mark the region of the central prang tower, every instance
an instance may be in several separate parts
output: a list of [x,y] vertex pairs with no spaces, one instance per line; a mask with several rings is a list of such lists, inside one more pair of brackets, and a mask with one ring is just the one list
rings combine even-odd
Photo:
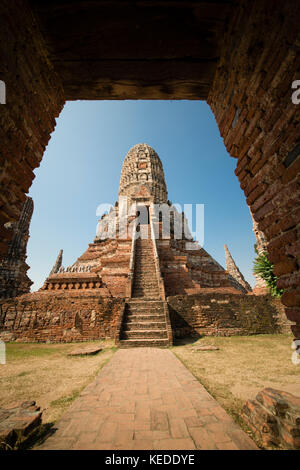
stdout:
[[119,204],[126,196],[128,207],[135,203],[140,202],[158,204],[167,203],[168,196],[162,163],[158,155],[153,148],[148,145],[144,144],[138,144],[131,148],[125,157],[122,168],[119,190]]

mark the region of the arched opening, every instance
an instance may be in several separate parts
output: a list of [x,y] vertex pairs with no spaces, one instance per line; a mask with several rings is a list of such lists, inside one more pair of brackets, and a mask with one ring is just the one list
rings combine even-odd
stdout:
[[[297,345],[300,341],[300,314],[299,175],[300,163],[299,128],[300,120],[297,84],[300,78],[299,31],[300,3],[293,0],[228,0],[177,2],[162,0],[134,2],[124,0],[84,2],[79,1],[3,0],[1,4],[1,84],[5,91],[5,104],[1,96],[0,254],[5,257],[9,253],[17,256],[14,273],[27,272],[22,244],[26,239],[31,204],[23,206],[29,189],[59,115],[66,101],[89,100],[205,100],[211,108],[228,154],[238,162],[235,172],[259,233],[264,235],[268,253],[283,294],[282,299]],[[0,325],[7,325],[7,338],[30,341],[80,341],[111,337],[120,346],[153,345],[163,347],[171,345],[173,330],[186,331],[190,334],[223,332],[226,337],[228,322],[243,335],[243,329],[260,324],[261,316],[255,296],[244,293],[204,293],[201,299],[191,292],[203,287],[204,280],[197,259],[205,257],[207,284],[231,280],[223,268],[211,273],[212,260],[199,249],[192,255],[184,245],[165,238],[156,245],[153,240],[117,239],[105,236],[95,240],[77,261],[64,272],[60,253],[42,292],[19,297],[0,303]],[[173,447],[204,448],[253,448],[253,442],[233,424],[225,413],[182,367],[174,372],[173,364],[157,356],[151,365],[147,351],[139,363],[142,380],[129,381],[128,371],[137,379],[135,360],[106,375],[113,383],[113,388],[103,393],[103,382],[98,381],[89,398],[85,393],[83,406],[90,405],[91,425],[97,424],[95,419],[111,408],[112,427],[101,426],[102,438],[107,444],[129,413],[133,423],[140,411],[145,419],[144,395],[151,389],[154,397],[147,418],[158,432],[169,430],[173,434],[184,436],[187,428],[192,439],[178,439]],[[292,415],[300,400],[271,389],[266,389],[243,408],[253,432],[269,430],[276,443],[299,447],[298,430],[290,425],[298,418]],[[124,186],[132,183],[146,187],[148,183],[146,153],[142,152],[136,159],[140,166],[129,168],[124,178]],[[82,407],[74,407],[67,428],[61,427],[68,446],[73,446],[67,435],[71,428],[82,424]],[[253,347],[249,337],[242,342],[246,355],[237,372],[243,381]],[[115,229],[115,215],[122,210],[116,203],[107,215],[105,233]],[[95,405],[95,390],[103,397],[112,397],[112,403],[104,399],[100,413]],[[226,259],[238,279],[240,274],[226,246]],[[155,192],[165,197],[160,174],[156,179]],[[288,398],[292,404],[283,419],[277,408],[284,406]],[[137,426],[125,432],[134,441],[141,428]],[[153,175],[160,172],[160,162],[151,157]],[[218,356],[214,376],[223,375]],[[110,404],[125,405],[120,416]],[[178,286],[188,295],[171,295]],[[229,355],[230,382],[235,378]],[[146,327],[150,315],[157,328]],[[252,364],[255,372],[263,354]],[[172,403],[167,415],[164,409],[171,399]],[[100,267],[94,260],[102,254]],[[124,431],[118,436],[123,445]],[[143,396],[141,409],[136,403]],[[87,426],[80,436],[86,438]],[[137,329],[140,320],[145,328]],[[268,299],[262,307],[268,309]],[[268,421],[266,429],[261,419]],[[157,448],[155,440],[150,447]]]
[[[32,170],[38,166],[65,99],[141,98],[206,99],[214,114],[228,153],[238,160],[236,173],[254,218],[267,239],[270,258],[274,264],[279,286],[284,289],[283,300],[288,318],[295,323],[292,327],[295,337],[300,338],[299,315],[299,184],[299,107],[291,101],[291,85],[298,77],[299,57],[294,47],[298,39],[299,6],[292,1],[272,3],[272,18],[268,2],[245,0],[239,3],[221,2],[217,8],[212,9],[206,4],[178,6],[173,21],[166,26],[165,19],[167,12],[162,13],[163,22],[159,25],[160,36],[177,52],[170,58],[168,47],[155,55],[141,47],[142,55],[133,58],[132,50],[127,54],[137,37],[128,35],[134,41],[124,45],[123,51],[112,49],[99,58],[90,55],[85,69],[80,61],[66,57],[73,47],[62,43],[69,34],[62,19],[68,16],[68,5],[58,10],[56,4],[34,1],[24,4],[22,11],[15,2],[3,2],[6,18],[14,18],[17,32],[5,51],[5,58],[8,65],[4,78],[7,95],[1,118],[3,135],[3,168],[1,179],[4,189],[1,193],[1,253],[5,255],[12,233],[3,225],[18,219],[28,190],[34,176]],[[135,22],[142,20],[143,28],[139,38],[147,44],[147,26],[158,5],[151,7],[134,6],[133,17]],[[26,66],[17,70],[10,60],[16,53],[25,58]],[[181,45],[178,25],[188,25],[189,35]],[[93,37],[85,50],[78,48],[76,53],[82,56],[89,52],[93,55]],[[11,38],[10,21],[6,21],[2,32],[7,38]],[[130,20],[119,5],[122,25],[127,21],[131,32]],[[85,10],[93,25],[92,32],[98,32],[92,19],[95,11]],[[52,35],[63,23],[65,30],[64,36]],[[76,22],[82,13],[79,6],[70,20]],[[182,47],[190,51],[190,57],[183,59]],[[209,39],[197,36],[203,25],[202,31]],[[26,42],[26,49],[17,46]],[[186,26],[182,26],[181,33],[186,32]]]

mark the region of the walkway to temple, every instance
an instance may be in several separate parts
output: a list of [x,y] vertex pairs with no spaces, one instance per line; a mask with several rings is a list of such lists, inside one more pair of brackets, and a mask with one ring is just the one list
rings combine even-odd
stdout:
[[257,449],[256,445],[238,426],[170,350],[154,348],[119,349],[112,359],[100,372],[96,378],[81,394],[56,425],[57,430],[37,449],[130,449],[174,450],[203,449]]

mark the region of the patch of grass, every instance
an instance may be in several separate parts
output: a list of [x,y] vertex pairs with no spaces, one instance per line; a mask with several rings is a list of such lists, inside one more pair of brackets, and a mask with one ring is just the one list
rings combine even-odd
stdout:
[[81,391],[82,390],[74,390],[70,395],[64,396],[59,398],[55,400],[50,402],[50,406],[57,407],[65,407],[72,403],[79,395]]
[[0,367],[0,408],[15,402],[20,402],[33,399],[43,411],[43,424],[54,423],[81,392],[94,378],[105,364],[110,360],[117,348],[111,340],[98,341],[79,343],[83,346],[99,345],[103,350],[96,355],[77,357],[68,357],[68,353],[78,345],[74,343],[45,344],[27,343],[7,343],[7,359],[6,364]]
[[19,377],[23,377],[32,373],[32,371],[24,371],[20,373],[16,376]]
[[44,344],[30,344],[10,343],[6,343],[6,355],[7,361],[13,361],[22,359],[35,358],[47,356],[59,353],[59,348],[55,347],[51,347],[50,345],[45,346]]
[[[181,341],[171,349],[175,354],[207,390],[233,418],[256,442],[260,446],[261,444],[251,433],[240,417],[243,404],[249,399],[254,399],[259,391],[266,387],[270,387],[289,392],[295,395],[299,395],[300,385],[300,368],[294,365],[291,360],[291,351],[292,335],[270,335],[239,336],[225,337],[202,337],[192,343]],[[193,351],[193,346],[210,345],[219,347],[219,351]]]

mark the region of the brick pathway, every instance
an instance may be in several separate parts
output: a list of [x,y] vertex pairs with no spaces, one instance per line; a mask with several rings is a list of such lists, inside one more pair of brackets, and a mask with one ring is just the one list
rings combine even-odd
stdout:
[[229,416],[170,350],[153,348],[119,349],[112,359],[100,372],[94,382],[87,386],[80,396],[57,423],[57,431],[44,442],[38,449],[129,449],[175,450],[202,449],[257,449],[256,445],[233,421]]

